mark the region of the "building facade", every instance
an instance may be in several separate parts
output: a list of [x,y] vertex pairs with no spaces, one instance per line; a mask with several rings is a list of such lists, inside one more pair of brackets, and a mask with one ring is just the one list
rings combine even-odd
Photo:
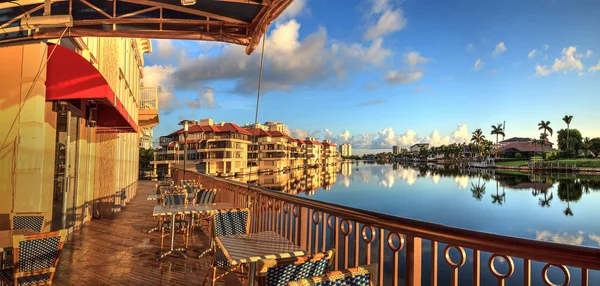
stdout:
[[393,146],[393,154],[400,154],[402,152],[402,148],[399,146]]
[[[51,222],[50,229],[68,228],[72,229],[95,217],[109,216],[135,194],[138,175],[139,128],[158,120],[158,112],[154,109],[155,116],[143,124],[138,115],[141,79],[144,62],[143,55],[151,51],[150,41],[145,39],[103,38],[81,37],[0,47],[0,88],[3,92],[0,106],[1,112],[0,137],[3,141],[0,151],[0,213],[6,214],[20,212],[44,212]],[[0,214],[0,229],[8,223],[8,218]]]
[[429,143],[418,143],[413,145],[412,145],[409,150],[410,150],[410,153],[419,153],[422,148],[426,149],[425,150],[429,149]]
[[346,157],[352,156],[352,146],[353,145],[345,143],[347,144],[341,144],[339,147],[341,155],[341,156]]

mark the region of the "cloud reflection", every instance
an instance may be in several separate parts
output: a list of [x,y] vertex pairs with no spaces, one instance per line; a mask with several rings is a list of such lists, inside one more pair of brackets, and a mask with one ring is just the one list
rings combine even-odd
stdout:
[[[571,235],[566,232],[560,233],[553,233],[549,231],[536,231],[536,240],[553,242],[556,243],[565,244],[578,245],[582,245],[584,240],[583,231],[579,231],[576,235]],[[593,235],[590,235],[590,239],[591,237]]]
[[469,177],[464,175],[459,175],[454,178],[454,180],[457,184],[459,189],[466,189],[468,185],[469,181]]

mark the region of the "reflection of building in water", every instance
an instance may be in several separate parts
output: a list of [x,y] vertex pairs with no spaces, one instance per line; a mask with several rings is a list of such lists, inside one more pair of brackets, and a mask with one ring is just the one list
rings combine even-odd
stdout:
[[261,187],[264,187],[272,190],[285,191],[289,190],[289,181],[290,175],[286,172],[274,172],[276,173],[264,174],[260,174],[258,177],[258,182]]
[[341,163],[341,172],[342,176],[351,176],[352,174],[352,163],[348,161],[346,161]]

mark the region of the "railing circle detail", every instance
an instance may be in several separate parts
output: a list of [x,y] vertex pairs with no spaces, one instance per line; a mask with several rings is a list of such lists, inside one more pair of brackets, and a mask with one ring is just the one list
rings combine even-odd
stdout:
[[[363,225],[361,229],[362,237],[363,241],[368,244],[372,243],[375,241],[376,237],[375,227],[367,225]],[[367,234],[370,233],[370,238],[367,237]],[[369,230],[367,233],[367,228],[369,228]]]
[[285,214],[286,212],[286,215],[289,211],[289,204],[285,202],[284,201],[282,209]]
[[[506,279],[510,277],[514,272],[514,263],[511,257],[506,255],[494,254],[493,253],[488,261],[488,267],[494,276],[501,279]],[[495,267],[494,262],[497,257],[503,258],[508,264],[508,269],[507,273],[503,274],[499,273]]]
[[312,218],[313,224],[314,222],[317,226],[319,224],[321,216],[320,213],[321,212],[315,211],[312,214]]
[[[444,253],[444,257],[448,265],[452,268],[458,268],[464,265],[466,261],[466,253],[463,247],[457,246],[447,245],[445,248]],[[451,248],[452,248],[456,249],[459,253],[460,255],[460,259],[458,263],[454,263],[450,257],[449,252]]]
[[340,229],[341,233],[345,236],[349,235],[352,231],[353,228],[351,223],[344,219],[342,219],[341,223],[341,227]]
[[557,265],[551,264],[547,263],[542,270],[542,279],[544,283],[548,286],[557,286],[560,284],[555,284],[551,282],[548,276],[548,271],[551,266],[557,267],[558,268],[563,272],[564,276],[564,282],[561,284],[562,286],[569,285],[570,281],[570,273],[566,266],[561,265]]
[[298,217],[299,207],[296,205],[295,204],[292,208],[292,214],[296,217]]
[[[401,234],[394,232],[390,232],[387,237],[388,245],[393,252],[397,252],[403,249],[405,243],[404,236]],[[399,244],[400,245],[396,246],[394,244],[393,237],[394,235],[398,238]]]
[[330,229],[334,229],[334,225],[333,224],[336,219],[336,217],[331,215],[330,214],[327,220],[327,224]]

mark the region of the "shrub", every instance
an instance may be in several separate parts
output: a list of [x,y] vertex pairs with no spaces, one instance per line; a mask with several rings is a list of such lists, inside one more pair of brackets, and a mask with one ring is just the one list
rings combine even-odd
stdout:
[[548,160],[556,160],[558,156],[557,152],[546,152],[545,155],[545,159]]
[[519,152],[518,151],[515,155],[515,159],[521,159],[522,157],[521,153]]

